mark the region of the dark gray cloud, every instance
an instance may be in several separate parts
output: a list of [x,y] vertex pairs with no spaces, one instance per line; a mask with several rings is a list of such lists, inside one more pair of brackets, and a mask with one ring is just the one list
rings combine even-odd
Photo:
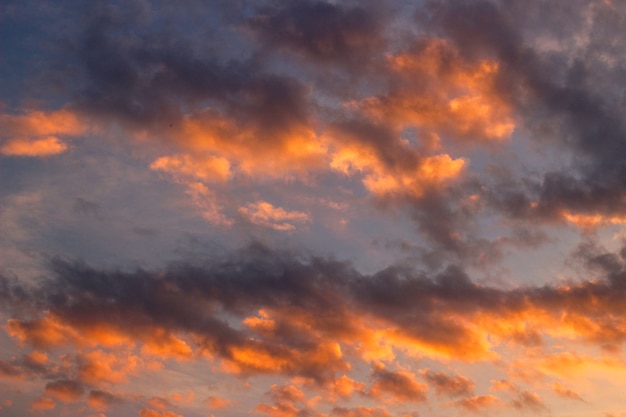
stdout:
[[[344,368],[343,359],[329,354],[320,362],[314,359],[298,360],[299,352],[321,355],[328,340],[358,341],[363,330],[355,317],[367,317],[385,322],[399,329],[407,338],[463,356],[475,351],[478,356],[485,353],[471,343],[479,343],[468,324],[453,318],[484,314],[502,320],[514,320],[523,311],[541,311],[559,321],[563,314],[580,316],[597,324],[594,330],[581,330],[580,338],[588,342],[613,351],[626,341],[626,333],[613,320],[616,314],[624,314],[623,296],[626,289],[626,266],[622,256],[607,254],[588,256],[588,266],[600,266],[604,280],[572,284],[566,289],[547,286],[506,291],[477,285],[459,268],[452,267],[434,276],[404,268],[389,268],[370,276],[361,275],[349,264],[327,259],[304,257],[293,253],[277,252],[256,244],[236,253],[210,259],[203,265],[174,265],[165,271],[116,272],[95,270],[84,264],[56,259],[52,262],[50,278],[34,289],[2,279],[3,308],[11,310],[13,303],[37,306],[34,312],[45,311],[78,330],[104,324],[141,340],[152,341],[154,328],[164,329],[167,335],[194,333],[200,351],[205,349],[222,358],[235,361],[238,349],[251,349],[263,352],[270,357],[281,357],[284,362],[277,368],[255,364],[239,364],[243,373],[280,373],[305,376],[324,381]],[[27,336],[46,325],[29,315],[16,315],[12,330],[40,348],[47,348],[45,340]],[[226,320],[224,314],[242,318],[253,316],[260,310],[274,312],[272,328],[235,328]],[[523,334],[506,333],[499,336],[516,343],[527,344]],[[534,336],[541,342],[541,333]]]
[[369,61],[379,58],[384,46],[383,31],[386,12],[381,6],[371,2],[349,3],[332,3],[325,1],[306,1],[276,3],[273,7],[261,8],[257,14],[249,20],[248,25],[269,47],[285,49],[300,54],[314,63],[346,65],[365,65]]
[[432,385],[437,393],[452,397],[467,396],[471,396],[474,392],[475,384],[469,379],[460,375],[451,375],[441,372],[435,372],[427,368],[422,374],[425,380]]
[[[610,216],[621,212],[626,191],[624,148],[626,137],[626,127],[624,123],[623,89],[617,92],[608,85],[620,85],[625,61],[626,44],[609,33],[623,25],[623,15],[610,9],[615,6],[609,3],[573,2],[555,13],[545,12],[543,4],[523,2],[494,2],[478,1],[458,3],[441,1],[431,3],[428,14],[419,14],[417,18],[435,32],[453,41],[463,53],[474,59],[484,57],[495,58],[500,65],[500,92],[513,104],[532,133],[539,134],[532,126],[540,126],[548,120],[556,122],[558,127],[551,139],[555,145],[573,153],[573,162],[564,170],[546,172],[541,178],[532,178],[526,183],[507,184],[496,188],[491,196],[495,205],[510,215],[548,218],[558,215],[561,210],[584,213],[597,213]],[[541,41],[559,44],[552,50],[541,50]],[[574,35],[580,45],[568,45]],[[538,32],[546,39],[531,39],[531,35],[539,37]],[[529,206],[531,201],[539,203],[531,210]],[[554,18],[561,19],[562,24],[554,24]]]

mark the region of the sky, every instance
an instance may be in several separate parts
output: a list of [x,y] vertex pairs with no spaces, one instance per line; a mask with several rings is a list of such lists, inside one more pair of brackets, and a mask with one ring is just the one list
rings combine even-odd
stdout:
[[469,0],[465,1],[165,0],[10,0],[0,3],[0,411],[2,417],[446,417],[477,416],[626,417],[626,111],[626,3],[621,0]]

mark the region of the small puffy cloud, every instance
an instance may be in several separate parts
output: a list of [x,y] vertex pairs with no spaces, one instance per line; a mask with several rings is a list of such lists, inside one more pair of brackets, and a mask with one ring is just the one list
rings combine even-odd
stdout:
[[40,411],[51,410],[55,408],[56,407],[56,403],[51,399],[47,397],[41,397],[33,402],[31,405],[31,411]]
[[333,417],[392,417],[392,415],[386,408],[382,407],[371,407],[360,406],[352,408],[336,407],[332,410],[330,415]]
[[104,411],[108,410],[110,406],[124,402],[123,398],[119,396],[107,391],[97,390],[91,390],[87,398],[87,402],[91,408],[97,411]]
[[493,392],[517,392],[519,389],[517,385],[513,382],[509,380],[491,380],[491,385],[489,390]]
[[502,402],[499,398],[492,395],[482,395],[461,399],[455,401],[449,404],[465,411],[473,413],[484,413],[486,409],[502,406]]
[[580,394],[570,388],[564,386],[558,382],[554,382],[552,385],[553,391],[559,396],[566,399],[570,399],[575,400],[584,401]]
[[7,379],[18,379],[23,377],[23,371],[17,366],[4,360],[0,360],[0,378]]
[[577,213],[567,210],[563,210],[559,213],[566,221],[582,229],[590,230],[596,227],[608,225],[626,225],[626,216],[618,215],[605,215],[598,213]]
[[74,136],[79,135],[87,131],[87,127],[73,111],[63,109],[49,112],[39,111],[32,111],[17,115],[9,114],[0,114],[0,124],[3,128],[0,137],[4,143],[0,144],[0,153],[9,156],[16,156],[39,157],[55,155],[65,152],[69,147],[58,137],[63,136]]
[[360,176],[366,189],[378,197],[421,197],[430,190],[438,190],[460,177],[466,167],[466,161],[461,158],[454,158],[445,153],[430,155],[423,154],[399,136],[398,132],[391,127],[362,120],[357,120],[337,124],[331,127],[325,136],[329,149],[330,160],[329,167],[336,172],[351,176]]
[[165,410],[172,407],[172,404],[168,399],[161,397],[156,396],[151,398],[148,401],[148,405],[153,408],[161,410]]
[[331,398],[334,402],[335,398],[348,399],[355,393],[360,393],[364,392],[365,384],[354,380],[343,374],[342,376],[330,382],[327,387]]
[[51,136],[49,137],[32,140],[18,138],[14,138],[4,143],[0,148],[0,153],[9,156],[16,156],[39,157],[55,155],[65,152],[68,148],[68,146],[56,137]]
[[80,382],[73,380],[56,380],[45,385],[45,393],[54,397],[64,402],[75,402],[80,400],[85,392],[85,388]]
[[441,395],[446,395],[452,397],[467,396],[472,395],[475,385],[471,380],[461,375],[450,375],[440,372],[435,372],[429,369],[426,369],[419,372],[427,382],[433,386],[436,392]]
[[185,416],[169,411],[157,411],[152,409],[146,408],[145,408],[139,411],[139,417],[183,417]]
[[144,362],[136,355],[124,353],[118,354],[115,352],[107,352],[100,350],[96,350],[79,355],[79,363],[78,374],[81,380],[94,385],[105,383],[111,383],[115,384],[124,382],[128,380],[128,375],[134,373],[138,366]]
[[372,374],[374,381],[367,394],[375,398],[384,400],[391,403],[422,402],[426,400],[426,393],[428,388],[425,384],[418,382],[414,374],[404,371],[389,371],[381,364],[376,364]]
[[79,336],[72,328],[65,326],[54,317],[45,316],[37,320],[25,321],[14,319],[10,319],[7,324],[8,333],[22,344],[28,344],[45,350],[54,347],[63,345],[75,339]]
[[227,408],[233,405],[234,401],[229,400],[225,398],[214,396],[210,396],[204,402],[207,407],[214,410],[222,410]]
[[312,222],[310,215],[304,212],[298,211],[289,211],[280,207],[276,207],[265,201],[257,201],[239,209],[239,212],[252,223],[258,225],[271,228],[280,231],[292,231],[296,229],[296,225],[300,225]]
[[524,390],[518,393],[517,397],[511,400],[511,405],[515,408],[521,410],[528,410],[536,412],[547,410],[547,408],[544,403],[542,399],[538,394],[531,392],[527,390]]
[[223,182],[229,180],[232,174],[230,164],[228,160],[224,158],[211,155],[203,156],[185,154],[179,155],[164,156],[160,157],[151,163],[150,169],[169,173],[175,177],[188,177],[203,181],[216,182]]
[[300,415],[302,407],[306,408],[305,402],[306,398],[304,394],[300,389],[293,385],[282,386],[272,385],[269,392],[265,394],[273,400],[273,405],[263,403],[257,404],[256,411],[266,414],[272,417],[295,417]]

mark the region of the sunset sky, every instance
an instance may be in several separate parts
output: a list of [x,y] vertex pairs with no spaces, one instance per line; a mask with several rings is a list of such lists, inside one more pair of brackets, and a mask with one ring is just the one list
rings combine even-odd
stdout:
[[4,0],[0,7],[0,417],[452,417],[477,416],[626,417],[626,75],[626,3],[622,0],[364,1],[302,0],[162,0],[79,1]]

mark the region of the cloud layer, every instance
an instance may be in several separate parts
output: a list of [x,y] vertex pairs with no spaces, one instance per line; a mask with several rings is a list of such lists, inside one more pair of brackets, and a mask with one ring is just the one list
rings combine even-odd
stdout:
[[[279,417],[414,417],[428,415],[620,415],[624,368],[626,261],[625,236],[626,40],[621,36],[626,20],[625,4],[608,0],[578,0],[556,5],[538,1],[496,0],[400,2],[302,0],[298,1],[184,1],[175,5],[159,0],[60,2],[28,0],[0,5],[2,50],[0,120],[0,316],[0,391],[8,393],[0,411],[12,415],[67,415],[165,417],[264,415]],[[603,381],[599,391],[590,381]]]

